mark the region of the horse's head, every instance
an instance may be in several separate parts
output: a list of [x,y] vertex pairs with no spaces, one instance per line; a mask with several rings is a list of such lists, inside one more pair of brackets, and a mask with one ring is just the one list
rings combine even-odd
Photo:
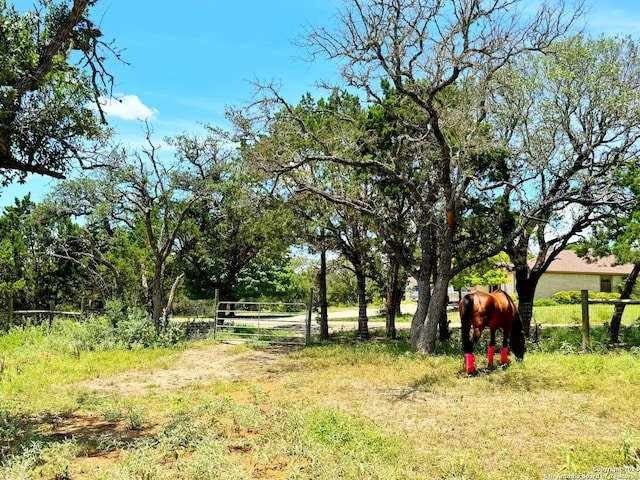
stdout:
[[525,342],[525,337],[521,324],[516,323],[513,328],[510,340],[510,346],[517,360],[519,361],[523,360],[526,349]]

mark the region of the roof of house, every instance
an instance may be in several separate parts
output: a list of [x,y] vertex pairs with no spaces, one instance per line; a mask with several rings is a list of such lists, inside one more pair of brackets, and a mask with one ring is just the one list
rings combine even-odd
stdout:
[[586,258],[581,258],[573,250],[564,250],[552,261],[547,271],[549,273],[576,273],[622,275],[628,275],[633,268],[633,264],[616,265],[616,260],[614,256],[609,256],[598,259],[594,261],[590,261]]

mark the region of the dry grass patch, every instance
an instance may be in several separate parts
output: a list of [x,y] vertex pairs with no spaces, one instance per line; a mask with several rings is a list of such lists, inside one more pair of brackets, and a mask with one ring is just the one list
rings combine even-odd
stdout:
[[[593,468],[632,465],[640,461],[640,422],[636,414],[640,388],[640,357],[630,353],[579,356],[534,352],[523,361],[469,378],[464,375],[461,353],[421,356],[411,354],[403,342],[374,341],[366,343],[333,344],[295,350],[270,349],[207,343],[167,355],[157,368],[137,369],[57,386],[71,396],[75,391],[76,403],[70,414],[55,425],[50,418],[34,431],[30,440],[11,454],[6,452],[0,471],[1,478],[160,479],[297,479],[447,479],[542,478],[543,474],[591,473]],[[57,470],[44,468],[54,446],[59,449]],[[137,430],[132,427],[137,416],[141,422]]]

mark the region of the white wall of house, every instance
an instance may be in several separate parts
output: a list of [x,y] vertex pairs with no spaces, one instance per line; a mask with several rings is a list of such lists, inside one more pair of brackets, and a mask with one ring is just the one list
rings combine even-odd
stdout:
[[539,299],[550,298],[556,293],[561,291],[588,290],[594,292],[601,292],[601,282],[602,278],[608,278],[611,280],[612,292],[618,291],[617,285],[623,281],[623,277],[615,275],[583,274],[575,273],[545,273],[541,278],[537,286],[534,299]]

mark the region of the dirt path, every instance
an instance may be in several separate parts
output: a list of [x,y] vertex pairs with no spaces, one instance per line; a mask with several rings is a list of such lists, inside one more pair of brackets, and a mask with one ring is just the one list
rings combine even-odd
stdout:
[[178,389],[191,384],[204,384],[212,382],[217,379],[234,380],[241,380],[244,376],[249,374],[253,377],[270,373],[269,369],[275,364],[286,350],[276,347],[247,350],[241,346],[223,343],[184,350],[178,358],[170,367],[138,370],[99,378],[83,383],[82,386],[91,390],[102,390],[123,395],[142,395],[154,388],[161,389]]

